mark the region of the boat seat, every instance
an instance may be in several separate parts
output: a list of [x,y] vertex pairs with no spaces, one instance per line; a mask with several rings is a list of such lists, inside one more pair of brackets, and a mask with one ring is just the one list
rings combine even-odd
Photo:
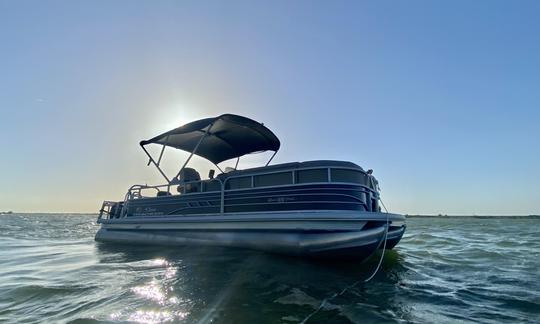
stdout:
[[181,184],[186,182],[199,181],[201,180],[200,174],[194,169],[192,168],[184,168],[184,169],[180,171],[181,172],[168,183],[173,184]]
[[176,179],[175,177],[169,184],[179,184],[176,190],[180,193],[183,193],[185,187],[185,193],[196,192],[200,191],[200,183],[198,183],[201,179],[200,175],[195,169],[191,168],[183,168]]
[[200,175],[195,169],[191,168],[184,168],[179,174],[178,179],[182,182],[200,181],[201,179]]
[[201,192],[200,191],[200,183],[196,182],[193,183],[191,182],[187,183],[185,183],[177,187],[177,191],[181,194],[184,190],[185,188],[185,193]]

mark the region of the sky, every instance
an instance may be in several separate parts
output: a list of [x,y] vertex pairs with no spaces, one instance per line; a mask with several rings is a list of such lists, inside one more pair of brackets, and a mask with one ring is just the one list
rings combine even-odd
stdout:
[[[138,142],[197,119],[228,113],[240,114],[264,123],[281,139],[282,146],[273,163],[322,159],[347,160],[373,170],[380,183],[383,202],[393,212],[412,214],[515,215],[540,213],[540,2],[532,1],[66,1],[0,1],[0,210],[27,212],[98,212],[103,200],[122,200],[127,188],[136,183],[162,184],[159,173],[150,165]],[[172,173],[180,167],[187,153],[167,151],[165,168]],[[263,156],[250,156],[240,161],[240,169],[263,162]],[[210,165],[196,157],[192,163],[205,174]]]

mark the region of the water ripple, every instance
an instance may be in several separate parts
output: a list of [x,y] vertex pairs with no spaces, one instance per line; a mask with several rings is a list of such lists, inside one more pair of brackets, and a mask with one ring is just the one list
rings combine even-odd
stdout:
[[457,321],[489,323],[508,322],[540,322],[540,244],[537,219],[411,218],[408,222],[408,231],[399,246],[386,254],[380,273],[368,284],[355,284],[370,275],[377,262],[376,257],[362,264],[338,264],[318,263],[248,251],[208,248],[113,246],[95,243],[93,237],[97,228],[94,215],[13,215],[0,217],[0,323],[29,322],[109,323],[114,322],[157,323],[171,322],[226,323],[299,323],[321,305],[322,301],[349,287],[344,293],[328,301],[308,322],[349,322],[356,323],[375,322],[452,323]]

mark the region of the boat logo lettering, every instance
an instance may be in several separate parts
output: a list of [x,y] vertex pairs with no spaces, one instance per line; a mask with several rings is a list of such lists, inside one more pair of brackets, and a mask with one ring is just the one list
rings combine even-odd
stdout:
[[297,200],[296,199],[295,197],[277,197],[275,198],[268,198],[267,202],[272,203],[276,202],[279,203],[283,203],[293,201]]

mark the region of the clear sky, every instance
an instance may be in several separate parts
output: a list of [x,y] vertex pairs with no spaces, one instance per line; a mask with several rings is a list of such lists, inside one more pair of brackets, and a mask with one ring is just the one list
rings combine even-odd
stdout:
[[[406,213],[489,214],[540,214],[540,1],[218,1],[0,1],[0,211],[97,212],[103,200],[121,200],[130,184],[162,182],[154,168],[146,166],[147,160],[138,142],[190,121],[227,112],[240,114],[265,123],[282,140],[282,148],[275,159],[275,163],[316,159],[346,159],[373,170],[381,184],[383,201],[392,211]],[[181,166],[183,152],[167,156],[169,170]],[[194,160],[194,164],[203,168],[205,162]]]

